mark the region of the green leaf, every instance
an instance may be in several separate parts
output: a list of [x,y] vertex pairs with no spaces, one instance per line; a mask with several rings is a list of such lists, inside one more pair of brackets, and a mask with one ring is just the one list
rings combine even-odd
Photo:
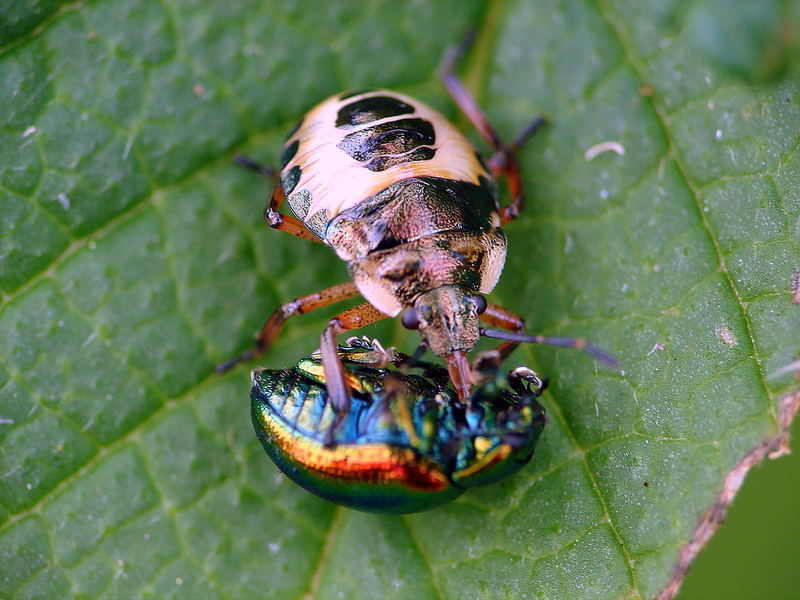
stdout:
[[[766,1],[737,11],[721,0],[435,2],[129,2],[114,0],[66,4],[28,0],[0,12],[0,597],[161,598],[651,598],[664,589],[702,514],[714,504],[727,473],[755,446],[780,434],[778,400],[798,389],[793,373],[768,377],[800,355],[800,307],[792,303],[793,271],[800,268],[800,73],[791,24],[800,14],[797,2]],[[212,367],[250,346],[253,333],[278,303],[347,279],[346,269],[328,249],[268,230],[260,217],[270,184],[231,163],[238,151],[274,165],[283,135],[306,109],[334,92],[365,86],[395,87],[431,103],[468,128],[434,75],[440,56],[471,27],[478,28],[477,42],[463,73],[502,135],[510,139],[538,113],[551,121],[520,153],[530,206],[507,230],[511,252],[493,300],[524,315],[531,332],[583,336],[620,356],[621,374],[576,351],[541,347],[522,349],[509,360],[549,376],[548,425],[532,465],[503,483],[469,492],[445,508],[410,516],[373,516],[340,509],[308,494],[280,475],[262,452],[249,424],[248,365],[220,378]],[[262,365],[285,368],[315,348],[329,310],[292,321]],[[366,332],[411,349],[414,339],[392,321]],[[586,151],[611,140],[626,150],[587,156]]]

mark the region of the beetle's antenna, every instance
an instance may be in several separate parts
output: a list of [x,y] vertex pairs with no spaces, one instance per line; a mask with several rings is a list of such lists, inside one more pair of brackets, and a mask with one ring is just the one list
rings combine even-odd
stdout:
[[479,331],[481,335],[486,337],[511,341],[544,344],[565,347],[570,347],[582,350],[615,369],[619,367],[619,362],[617,358],[594,345],[587,342],[583,338],[555,337],[537,335],[533,336],[512,332],[481,328]]

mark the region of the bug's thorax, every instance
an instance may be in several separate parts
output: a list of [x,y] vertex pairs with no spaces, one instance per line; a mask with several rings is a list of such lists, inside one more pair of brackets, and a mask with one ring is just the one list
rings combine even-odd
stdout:
[[395,316],[405,307],[411,306],[420,294],[447,285],[460,285],[475,291],[487,293],[494,288],[502,270],[506,254],[506,238],[499,226],[493,184],[486,178],[478,186],[457,181],[418,177],[399,181],[333,219],[326,228],[326,241],[348,265],[352,279],[366,299],[385,314]]

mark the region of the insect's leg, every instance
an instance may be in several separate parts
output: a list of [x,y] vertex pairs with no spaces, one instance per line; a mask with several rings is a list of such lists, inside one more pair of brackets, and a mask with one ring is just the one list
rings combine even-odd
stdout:
[[522,211],[525,201],[524,192],[515,155],[516,150],[547,122],[540,116],[529,124],[511,145],[505,145],[479,105],[455,73],[455,65],[466,52],[474,40],[474,32],[471,32],[458,46],[450,49],[445,55],[440,68],[440,75],[448,92],[461,110],[473,124],[485,140],[495,149],[495,153],[489,161],[489,168],[494,176],[504,175],[507,180],[512,198],[509,204],[500,208],[501,223],[505,224],[515,219]]
[[483,111],[464,85],[455,72],[455,65],[462,58],[474,41],[474,30],[457,46],[451,48],[446,52],[439,69],[439,73],[446,89],[453,100],[482,136],[496,151],[504,151],[504,145]]
[[[365,422],[364,432],[368,432],[376,420],[384,417],[386,413],[390,414],[392,419],[407,435],[412,447],[420,448],[420,440],[415,427],[412,415],[412,406],[414,402],[410,395],[411,393],[406,382],[400,374],[395,371],[387,371],[382,384],[383,388],[377,402],[379,403],[376,408]],[[394,411],[390,408],[394,403]]]
[[320,348],[326,383],[334,410],[340,412],[349,408],[349,395],[345,381],[343,367],[336,341],[336,336],[350,330],[356,329],[389,317],[367,302],[343,312],[331,319],[321,335]]
[[501,223],[505,224],[517,218],[524,208],[525,198],[519,167],[516,157],[516,153],[520,146],[547,122],[544,118],[538,117],[528,125],[512,144],[497,151],[488,161],[489,168],[494,176],[504,175],[506,179],[512,199],[510,203],[500,208]]
[[273,188],[269,202],[264,212],[264,217],[271,228],[286,232],[300,238],[315,242],[322,243],[320,239],[305,227],[304,223],[294,217],[280,213],[279,211],[285,199],[285,195],[277,173],[273,168],[261,164],[241,155],[237,155],[235,159],[236,163],[273,181]]
[[[479,316],[480,320],[490,325],[518,333],[524,332],[525,322],[523,318],[515,313],[497,305],[491,303],[487,303],[487,307],[484,313]],[[520,342],[516,341],[505,341],[496,347],[496,351],[500,353],[501,360],[504,360],[516,349]]]
[[351,298],[360,293],[353,282],[347,282],[327,288],[316,293],[298,298],[282,305],[272,313],[262,328],[258,336],[255,348],[245,352],[237,358],[217,366],[216,371],[221,372],[226,371],[238,364],[252,359],[266,352],[279,333],[282,326],[288,318],[294,315],[303,314],[328,305]]
[[275,181],[269,204],[264,211],[264,217],[271,228],[286,232],[303,239],[320,243],[324,242],[307,228],[304,223],[296,218],[279,212],[279,209],[285,199],[283,188],[279,181]]
[[329,324],[322,332],[320,340],[320,350],[329,400],[336,417],[325,437],[325,446],[334,446],[334,432],[350,410],[350,394],[346,383],[343,363],[339,355],[336,340],[336,336],[347,331],[360,328],[388,317],[389,316],[379,311],[369,303],[364,303],[341,313],[330,320]]

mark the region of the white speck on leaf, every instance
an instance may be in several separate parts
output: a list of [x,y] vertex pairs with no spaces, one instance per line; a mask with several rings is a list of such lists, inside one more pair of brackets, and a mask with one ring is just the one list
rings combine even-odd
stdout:
[[733,334],[727,326],[720,326],[715,329],[716,334],[728,347],[734,347],[739,343],[736,339]]
[[242,55],[247,56],[261,55],[265,54],[265,50],[264,46],[257,44],[247,44],[242,49]]
[[626,151],[624,146],[618,142],[614,141],[606,141],[589,148],[584,154],[584,158],[588,161],[590,161],[598,155],[607,152],[614,152],[621,156],[624,156]]
[[86,348],[89,345],[95,340],[98,335],[98,331],[94,330],[84,341],[81,346],[82,349]]
[[21,465],[18,465],[9,471],[0,475],[0,479],[6,478],[9,477],[21,469]]
[[29,127],[25,129],[22,135],[23,138],[26,138],[33,134],[38,130],[35,126],[29,126]]
[[122,160],[126,160],[128,157],[134,140],[135,134],[132,133],[127,139],[123,152],[122,156]]
[[70,201],[67,195],[63,193],[59,193],[56,198],[59,202],[64,210],[69,210],[71,205]]
[[715,138],[717,139],[721,139],[722,137],[722,131],[721,129],[717,129],[715,132]]

